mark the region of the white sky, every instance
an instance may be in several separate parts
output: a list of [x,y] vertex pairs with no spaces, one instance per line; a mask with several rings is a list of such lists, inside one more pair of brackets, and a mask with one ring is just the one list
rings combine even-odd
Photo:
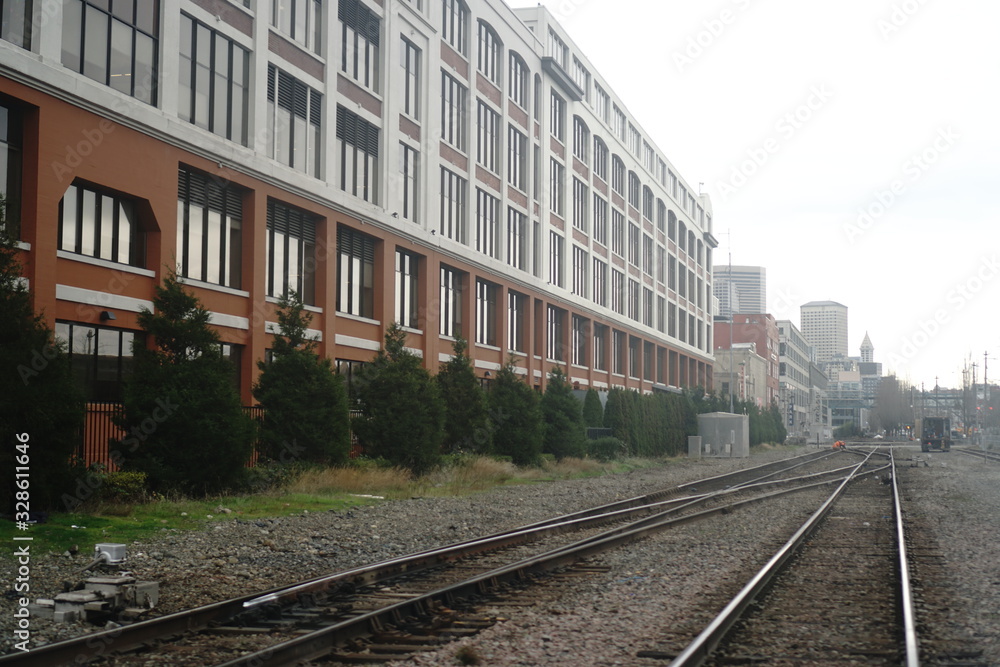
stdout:
[[[867,330],[883,367],[916,385],[961,386],[963,365],[972,360],[981,383],[984,352],[989,352],[989,377],[1000,379],[1000,40],[1000,1],[983,0],[843,0],[836,3],[795,0],[543,0],[549,9],[661,150],[693,187],[702,181],[714,204],[715,264],[731,263],[767,267],[768,309],[777,318],[799,322],[799,305],[812,300],[835,300],[849,308],[849,353],[854,357]],[[534,6],[536,2],[508,0],[512,7]]]

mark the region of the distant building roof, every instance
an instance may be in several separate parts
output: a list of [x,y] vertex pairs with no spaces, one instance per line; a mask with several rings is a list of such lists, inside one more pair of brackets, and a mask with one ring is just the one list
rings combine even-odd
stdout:
[[842,304],[832,301],[813,301],[802,305],[802,307],[830,306],[847,307]]

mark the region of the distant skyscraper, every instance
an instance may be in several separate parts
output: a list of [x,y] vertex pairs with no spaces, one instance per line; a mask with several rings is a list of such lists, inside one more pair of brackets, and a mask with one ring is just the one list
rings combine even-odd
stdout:
[[861,344],[860,348],[861,354],[861,362],[874,362],[874,347],[867,332],[866,333],[864,339]]
[[821,365],[830,360],[837,354],[847,358],[848,348],[848,308],[840,303],[829,301],[813,301],[800,306],[801,333],[814,349],[817,364]]
[[727,318],[731,317],[733,313],[766,313],[766,268],[757,266],[743,266],[715,265],[713,269],[713,294],[719,299],[720,315]]

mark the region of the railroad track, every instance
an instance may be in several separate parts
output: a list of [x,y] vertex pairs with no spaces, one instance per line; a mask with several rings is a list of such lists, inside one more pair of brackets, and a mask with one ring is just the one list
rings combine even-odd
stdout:
[[[81,664],[114,654],[111,664],[128,664],[127,651],[144,653],[159,644],[174,664],[199,664],[197,638],[207,636],[214,647],[234,638],[234,651],[244,652],[260,643],[273,643],[282,632],[294,638],[226,664],[289,664],[309,655],[338,652],[400,634],[399,627],[418,631],[403,632],[408,641],[420,642],[428,622],[437,627],[434,639],[459,636],[488,622],[480,618],[473,623],[453,610],[460,599],[474,600],[544,573],[564,569],[563,577],[588,571],[577,564],[582,558],[678,523],[693,520],[780,492],[766,489],[823,484],[844,473],[843,466],[830,468],[830,452],[819,452],[690,483],[652,494],[620,501],[479,539],[435,549],[269,591],[38,648],[24,654],[0,658],[1,665],[38,665]],[[525,544],[563,535],[557,542],[545,542],[547,552],[525,556]],[[414,577],[446,572],[447,584],[439,577],[415,586]],[[564,534],[590,531],[569,545]],[[607,531],[599,529],[615,521],[618,526]],[[446,632],[437,631],[446,620],[450,625]],[[498,565],[503,550],[507,565]],[[474,565],[468,561],[477,556],[483,559]]]
[[[905,535],[894,461],[873,470],[874,449],[760,570],[678,655],[672,656],[669,649],[656,648],[639,653],[644,657],[674,658],[670,667],[765,662],[770,665],[851,664],[918,665],[918,648]],[[870,476],[859,477],[867,467]]]
[[989,461],[996,462],[1000,462],[1000,453],[996,452],[982,450],[969,448],[953,448],[953,451],[972,456]]

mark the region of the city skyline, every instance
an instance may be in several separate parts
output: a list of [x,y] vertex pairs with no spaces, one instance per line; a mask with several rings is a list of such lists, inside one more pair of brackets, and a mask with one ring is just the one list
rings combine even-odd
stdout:
[[[1000,312],[990,307],[1000,298],[1000,263],[995,254],[1000,238],[994,224],[1000,205],[992,195],[1000,130],[994,121],[1000,102],[996,87],[984,86],[1000,53],[990,27],[1000,22],[1000,6],[980,0],[961,0],[947,5],[915,3],[905,12],[898,3],[849,1],[831,8],[781,0],[760,5],[741,0],[708,7],[693,2],[654,6],[632,0],[544,0],[549,8],[603,75],[617,82],[617,89],[672,160],[711,197],[715,213],[716,263],[730,255],[733,264],[766,266],[768,270],[768,310],[778,319],[797,321],[799,306],[813,300],[835,300],[851,308],[850,350],[856,351],[867,331],[885,370],[915,385],[961,386],[963,365],[1000,355]],[[658,63],[655,85],[650,85],[649,69],[635,63]],[[612,35],[628,35],[628,50]],[[536,5],[526,0],[512,6]]]

